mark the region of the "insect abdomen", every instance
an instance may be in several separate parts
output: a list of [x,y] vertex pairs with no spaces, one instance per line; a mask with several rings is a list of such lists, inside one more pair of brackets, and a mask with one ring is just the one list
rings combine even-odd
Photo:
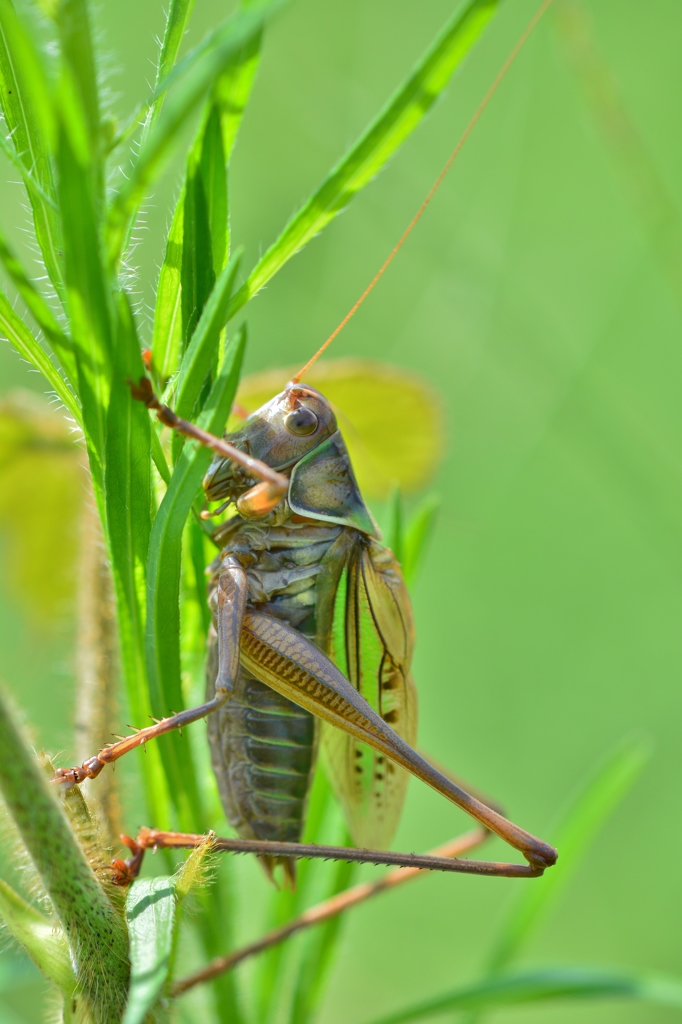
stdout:
[[[314,759],[316,728],[313,716],[256,679],[242,667],[234,691],[226,705],[208,719],[208,724],[212,761],[225,811],[229,821],[241,837],[292,842],[300,841],[305,815],[305,806]],[[209,657],[207,686],[212,686],[215,678],[214,657]],[[209,647],[212,655],[215,641]]]

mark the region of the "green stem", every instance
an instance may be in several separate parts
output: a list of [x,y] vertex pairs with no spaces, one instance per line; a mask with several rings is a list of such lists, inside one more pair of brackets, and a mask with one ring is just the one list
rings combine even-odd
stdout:
[[0,762],[0,784],[6,803],[51,900],[56,914],[65,932],[80,991],[97,1024],[118,1024],[126,1001],[129,970],[125,924],[110,902],[94,874],[36,760],[19,731],[4,697],[0,693],[0,748],[4,752]]

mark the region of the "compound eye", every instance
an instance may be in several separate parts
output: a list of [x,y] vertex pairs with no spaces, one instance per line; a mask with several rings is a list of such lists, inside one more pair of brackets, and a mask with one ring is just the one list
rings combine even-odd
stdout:
[[285,417],[284,424],[287,430],[291,433],[298,436],[305,436],[310,435],[316,430],[318,423],[318,417],[313,411],[304,406],[300,406]]

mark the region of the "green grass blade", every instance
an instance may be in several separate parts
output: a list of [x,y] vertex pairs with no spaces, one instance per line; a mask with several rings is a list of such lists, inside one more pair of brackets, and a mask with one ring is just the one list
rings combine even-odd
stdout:
[[[196,447],[193,443],[185,445],[172,475],[170,484],[155,519],[150,540],[147,576],[148,591],[146,637],[147,667],[153,713],[159,718],[170,710],[179,711],[184,705],[181,685],[179,595],[183,528],[212,455],[208,449]],[[175,733],[158,740],[172,795],[177,807],[182,829],[201,832],[205,827],[188,745]],[[243,329],[228,347],[224,362],[198,421],[201,426],[212,432],[222,432],[236,392],[245,343],[245,333]]]
[[566,1000],[580,1001],[609,998],[630,1000],[682,1010],[682,981],[673,977],[660,976],[571,966],[519,973],[499,977],[461,988],[437,998],[375,1020],[371,1024],[403,1024],[461,1010],[488,1010]]
[[110,209],[108,232],[108,257],[112,265],[117,263],[125,241],[128,228],[145,196],[162,171],[173,147],[178,134],[216,80],[230,66],[239,61],[242,50],[261,29],[265,15],[262,10],[239,11],[211,36],[209,45],[202,45],[185,58],[165,80],[166,84],[175,84],[166,99],[158,119],[141,149],[129,178],[123,182],[119,192]]
[[185,344],[192,335],[220,271],[224,265],[227,248],[227,181],[219,115],[214,105],[210,105],[205,125],[189,158],[184,193],[181,292],[183,339]]
[[56,8],[56,21],[58,28],[62,60],[68,65],[80,106],[84,116],[92,162],[95,168],[100,188],[103,180],[101,161],[102,137],[97,72],[88,5],[87,0],[61,0]]
[[[60,128],[58,155],[59,179],[59,200],[64,232],[65,277],[72,335],[78,369],[79,393],[83,410],[83,422],[96,494],[102,492],[103,466],[107,416],[111,389],[112,316],[108,286],[100,255],[100,237],[97,209],[90,169],[83,161],[88,155],[74,149],[73,133],[65,123]],[[74,125],[68,111],[64,111],[64,118]]]
[[262,33],[256,33],[245,45],[239,59],[217,80],[213,92],[214,102],[220,113],[221,128],[226,159],[229,162],[244,113],[250,97],[259,63],[262,38]]
[[68,945],[64,932],[56,923],[54,919],[48,918],[27,902],[6,883],[0,879],[0,919],[14,938],[23,948],[42,973],[66,995],[72,995],[76,980],[71,965]]
[[384,541],[387,547],[392,550],[401,566],[403,565],[405,532],[401,489],[396,485],[389,496],[387,514],[387,524]]
[[195,0],[171,0],[157,70],[156,82],[157,86],[165,80],[175,66],[182,41],[184,37],[194,5]]
[[12,307],[4,293],[0,292],[0,333],[6,337],[18,353],[40,372],[79,426],[83,425],[81,411],[78,401],[45,350],[41,346]]
[[369,183],[412,133],[446,87],[452,76],[495,13],[500,0],[469,0],[464,9],[451,18],[409,77],[347,154],[285,227],[279,237],[258,262],[244,285],[234,297],[230,311],[231,317],[263,288],[283,266],[348,205],[354,195]]
[[413,514],[404,532],[402,565],[405,578],[408,587],[412,586],[421,566],[428,542],[431,536],[440,504],[440,498],[436,495],[427,495]]
[[157,290],[152,345],[152,349],[155,369],[164,384],[177,369],[182,345],[182,315],[181,282],[184,226],[184,211],[185,191],[184,186],[175,209],[166,244],[164,259],[160,272]]
[[131,885],[126,902],[126,916],[129,932],[131,968],[130,991],[122,1024],[143,1024],[148,1013],[155,1006],[169,976],[177,918],[174,878],[165,876],[148,879],[138,879]]
[[[343,925],[345,921],[344,915],[340,914],[331,918],[304,937],[305,947],[297,975],[289,1024],[307,1024],[314,1019],[320,1003],[327,978],[332,965]],[[356,872],[356,865],[341,861],[334,865],[331,884],[324,898],[335,895],[350,887]],[[351,845],[351,837],[347,834],[343,841],[343,845]]]
[[[185,235],[184,221],[188,179],[191,174],[195,151],[199,148],[197,139],[189,157],[183,187],[173,216],[157,291],[153,341],[152,347],[157,371],[164,382],[177,370],[183,338],[182,315],[183,239]],[[224,164],[228,164],[247,102],[251,92],[259,60],[262,33],[256,33],[248,42],[233,65],[217,79],[212,92],[211,110],[217,112],[222,140],[222,156]],[[211,204],[212,214],[210,218],[213,255],[213,271],[217,276],[229,254],[229,208],[226,171],[223,167],[222,183],[218,181],[218,166],[213,162],[215,182],[225,187],[224,204],[215,202]],[[209,115],[202,123],[202,132],[208,129],[210,119]],[[190,317],[186,312],[185,323],[189,323]]]
[[58,358],[72,388],[77,385],[77,369],[71,341],[58,324],[56,319],[45,299],[28,276],[23,266],[8,244],[4,236],[0,230],[0,259],[8,275],[36,322],[43,332]]
[[63,273],[61,257],[61,233],[59,219],[55,204],[55,186],[51,158],[55,135],[54,115],[48,87],[40,58],[29,36],[18,18],[10,0],[0,0],[0,101],[7,129],[18,157],[26,169],[26,173],[35,180],[37,189],[29,189],[29,195],[36,234],[48,274],[59,296],[63,298]]
[[227,310],[232,293],[242,253],[238,252],[220,274],[209,297],[182,361],[178,376],[175,405],[175,411],[179,416],[187,418],[191,416],[209,371],[217,356],[220,336],[226,322]]
[[626,796],[647,762],[650,751],[649,744],[638,738],[630,738],[621,743],[589,781],[567,812],[555,835],[556,846],[559,851],[559,861],[553,870],[524,889],[490,956],[488,970],[492,973],[504,968],[514,959],[570,880],[606,819]]
[[[66,818],[36,761],[18,730],[4,698],[0,696],[0,785],[5,801],[46,890],[67,938],[78,981],[91,1004],[95,1006],[100,1020],[115,1021],[123,1010],[129,973],[126,930],[122,919],[109,901],[87,861]],[[107,978],[108,985],[99,987],[100,978]]]
[[[117,328],[112,355],[112,383],[106,423],[106,433],[104,486],[107,534],[115,588],[123,671],[129,708],[135,724],[141,726],[147,722],[151,711],[148,694],[145,658],[146,565],[151,527],[152,505],[151,468],[149,455],[152,429],[148,413],[142,404],[133,400],[127,381],[139,379],[144,370],[128,295],[119,293]],[[138,757],[149,811],[153,821],[163,821],[170,828],[170,812],[166,786],[163,778],[158,750],[139,751]]]

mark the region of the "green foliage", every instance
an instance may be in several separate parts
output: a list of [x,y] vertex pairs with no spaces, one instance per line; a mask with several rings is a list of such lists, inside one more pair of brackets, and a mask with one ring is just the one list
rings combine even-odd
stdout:
[[[179,413],[220,434],[235,399],[246,345],[246,324],[231,329],[228,322],[375,177],[423,120],[497,9],[497,0],[469,0],[451,18],[413,71],[344,157],[332,169],[237,287],[241,252],[231,244],[229,163],[258,67],[263,34],[276,5],[246,3],[188,54],[180,56],[193,0],[171,0],[153,89],[114,137],[99,92],[99,61],[86,0],[58,0],[41,4],[46,19],[39,42],[33,23],[19,16],[10,0],[0,0],[0,97],[7,137],[3,145],[21,172],[47,277],[36,281],[0,233],[0,260],[13,293],[25,307],[26,318],[0,293],[0,331],[41,374],[84,436],[91,479],[115,587],[122,674],[130,718],[145,725],[149,716],[182,710],[203,687],[182,656],[202,650],[208,616],[200,585],[209,553],[195,512],[210,452],[178,437],[167,446],[157,422],[134,400],[129,388],[144,372],[145,326],[136,310],[129,274],[134,254],[129,245],[139,213],[184,139],[183,173],[166,241],[151,329],[152,376]],[[66,998],[64,1020],[76,1019],[71,998],[96,1022],[138,1024],[166,1011],[179,954],[180,900],[197,885],[202,867],[198,853],[181,873],[137,880],[129,891],[125,915],[90,863],[90,851],[72,803],[69,818],[52,793],[4,706],[0,704],[0,788],[37,871],[55,917],[48,917],[0,880],[0,914],[18,943]],[[615,802],[623,795],[643,759],[637,744],[622,749],[587,790],[559,833],[568,868],[525,893],[488,966],[496,976],[390,1018],[393,1022],[455,1009],[477,1010],[562,997],[625,996],[680,1007],[680,986],[671,980],[564,969],[499,976],[566,881],[578,857]],[[364,439],[367,476],[376,478],[376,493],[384,497],[396,480],[404,491],[419,487],[432,473],[440,453],[441,413],[429,391],[404,375],[356,364],[327,377]],[[258,970],[259,997],[243,1001],[233,973],[215,980],[209,1015],[224,1024],[275,1021],[284,1004],[296,1024],[313,1020],[340,935],[340,917],[308,933],[294,952],[289,946],[270,950]],[[205,756],[188,739],[172,733],[139,755],[140,783],[150,821],[156,826],[203,833],[221,821]],[[230,863],[219,866],[209,894],[199,894],[182,936],[193,934],[203,959],[225,953],[234,940],[234,881]],[[390,504],[388,539],[412,584],[426,549],[439,502],[430,496],[418,506],[406,524],[397,487]],[[343,890],[351,883],[349,865],[301,865],[297,892],[274,893],[269,910],[274,925]],[[347,840],[323,772],[319,774],[307,824],[308,841],[342,843]],[[31,423],[12,438],[15,420],[0,417],[0,472],[6,474],[14,452],[34,439]],[[42,510],[58,525],[64,494],[42,480]],[[48,563],[57,574],[58,558],[49,559],[36,542],[37,565]],[[30,492],[30,479],[17,477],[15,489]],[[35,602],[37,586],[34,572],[26,591]],[[50,545],[60,547],[59,534],[44,531]],[[27,472],[39,476],[34,452]],[[396,446],[397,424],[408,436]],[[6,520],[10,506],[0,502],[0,515]],[[54,447],[72,445],[60,435]]]
[[580,1001],[608,998],[640,1001],[654,1005],[676,1009],[682,1009],[682,985],[677,979],[643,974],[574,967],[564,967],[532,972],[523,972],[495,978],[456,990],[444,996],[373,1021],[372,1024],[403,1024],[410,1021],[422,1021],[451,1011],[496,1009],[568,1000]]

